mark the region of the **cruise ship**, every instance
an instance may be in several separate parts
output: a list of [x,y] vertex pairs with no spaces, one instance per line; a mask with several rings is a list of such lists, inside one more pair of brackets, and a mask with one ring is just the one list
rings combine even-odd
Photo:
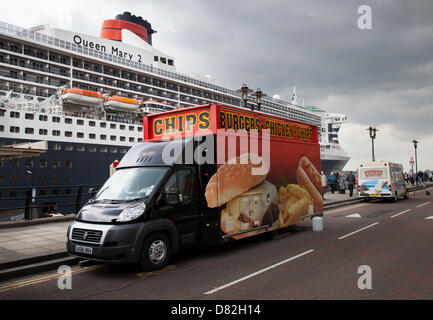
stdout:
[[[146,114],[200,105],[220,103],[240,107],[244,105],[238,92],[218,85],[207,77],[186,75],[177,71],[174,58],[152,47],[152,36],[156,33],[149,22],[128,12],[124,12],[113,19],[104,20],[99,37],[41,25],[30,29],[23,28],[0,21],[0,148],[41,141],[45,142],[47,149],[34,156],[0,160],[0,199],[9,199],[0,206],[0,222],[22,213],[22,204],[26,196],[25,188],[32,186],[32,201],[42,206],[39,215],[58,210],[64,213],[74,212],[73,198],[82,192],[85,198],[88,187],[99,187],[109,175],[109,166],[113,161],[121,159],[131,146],[141,141],[143,133],[142,118]],[[349,158],[338,145],[338,128],[347,118],[343,115],[330,115],[320,108],[300,105],[298,96],[295,91],[290,102],[275,96],[262,98],[260,111],[267,113],[317,125],[319,130],[324,171],[341,170]],[[256,99],[249,96],[248,105],[256,105]],[[127,43],[125,39],[134,39],[134,45]]]

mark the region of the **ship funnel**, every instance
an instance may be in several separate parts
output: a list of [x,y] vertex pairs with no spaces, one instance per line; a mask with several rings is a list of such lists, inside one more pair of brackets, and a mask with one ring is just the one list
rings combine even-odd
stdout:
[[100,35],[101,38],[122,42],[122,30],[126,29],[132,32],[150,45],[152,45],[152,34],[157,32],[151,28],[151,24],[140,16],[131,15],[131,12],[124,12],[123,14],[119,14],[113,19],[105,20],[103,23]]

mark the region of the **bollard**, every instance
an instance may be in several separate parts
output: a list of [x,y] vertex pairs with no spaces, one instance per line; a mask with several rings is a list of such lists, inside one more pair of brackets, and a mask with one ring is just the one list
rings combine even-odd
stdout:
[[31,204],[32,190],[31,188],[27,193],[26,199],[25,208],[24,216],[25,220],[32,220]]

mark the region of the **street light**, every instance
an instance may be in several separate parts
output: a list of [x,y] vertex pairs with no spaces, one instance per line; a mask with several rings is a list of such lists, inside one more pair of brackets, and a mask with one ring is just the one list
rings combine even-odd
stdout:
[[414,144],[415,154],[415,161],[416,173],[418,173],[417,162],[417,145],[419,141],[418,142],[415,138],[412,142]]
[[375,161],[374,152],[374,140],[376,137],[376,132],[379,131],[379,130],[374,127],[371,126],[365,130],[368,130],[369,132],[370,137],[372,140],[372,159],[373,163]]
[[261,98],[267,96],[267,95],[262,92],[260,88],[258,88],[254,94],[251,94],[256,97],[257,101],[258,110],[260,110],[260,107],[262,102]]
[[[247,107],[248,107],[247,105],[248,97],[248,93],[252,92],[254,90],[247,88],[249,87],[245,84],[243,84],[243,86],[239,89],[235,91],[242,94],[242,99],[244,102],[244,106]],[[253,110],[253,106],[251,106],[252,111]]]

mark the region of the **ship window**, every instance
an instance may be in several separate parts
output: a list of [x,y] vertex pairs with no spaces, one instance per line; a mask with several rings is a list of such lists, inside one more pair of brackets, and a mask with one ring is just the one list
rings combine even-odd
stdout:
[[65,168],[72,168],[72,160],[65,160]]
[[77,122],[78,125],[84,125],[84,121],[80,119],[78,119]]
[[140,127],[137,127],[138,132],[142,132],[143,128],[144,127],[138,126]]
[[72,179],[72,174],[70,173],[69,172],[66,176],[66,180],[69,181]]
[[84,138],[84,133],[82,132],[77,132],[77,137],[80,138]]
[[162,63],[166,64],[166,58],[161,57],[160,60]]
[[[40,190],[39,192],[39,196],[46,196],[46,190]],[[43,180],[46,180],[46,176],[45,179]]]
[[32,120],[34,119],[34,114],[26,113],[25,115],[25,119]]
[[83,145],[78,145],[77,147],[77,151],[81,151],[79,152],[85,151],[85,149]]
[[110,124],[110,128],[113,129],[117,128],[116,127],[116,124]]
[[65,145],[65,150],[68,151],[73,151],[73,145]]
[[72,189],[65,189],[65,195],[70,195],[72,193]]
[[101,128],[106,128],[106,123],[105,122],[101,122],[100,125]]
[[60,131],[58,130],[52,130],[52,135],[55,136],[60,136]]
[[126,141],[126,137],[122,136],[120,137],[120,141],[123,141],[121,142]]
[[17,182],[19,178],[18,177],[16,174],[12,174],[10,178],[10,181],[13,182]]
[[101,136],[100,134],[100,139],[102,140],[106,140],[107,136],[102,134]]
[[113,153],[117,153],[117,148],[113,147],[111,149],[110,147],[110,152]]
[[58,173],[54,173],[52,176],[53,180],[55,181],[59,180],[60,177]]
[[134,126],[129,126],[129,131],[134,131]]
[[107,147],[101,147],[100,150],[100,152],[107,152]]
[[13,133],[18,133],[20,132],[20,128],[15,126],[11,126],[10,128],[10,132]]
[[92,133],[90,133],[89,136],[90,139],[96,139],[96,134]]
[[90,146],[89,148],[89,152],[96,152],[96,147],[94,146]]
[[42,168],[46,168],[47,166],[47,160],[41,159],[43,160],[39,160],[39,167]]
[[60,160],[53,160],[52,163],[52,167],[55,168],[60,168]]
[[11,191],[9,194],[10,198],[17,198],[18,196],[18,192],[16,191]]
[[174,64],[172,59],[168,59],[168,64],[171,66],[175,65]]
[[11,111],[10,113],[10,117],[13,118],[19,118],[20,117],[20,113],[18,112]]
[[26,159],[24,163],[26,168],[33,168],[33,160],[29,159]]
[[110,140],[112,141],[116,141],[116,136],[112,136],[114,135],[110,136]]
[[65,118],[65,123],[68,124],[72,124],[72,119],[70,118]]
[[28,134],[33,134],[34,133],[34,129],[32,128],[25,128],[25,133]]
[[158,56],[154,56],[154,61],[157,62],[158,60]]
[[126,153],[126,148],[120,148],[120,153]]
[[120,129],[122,130],[125,130],[125,125],[120,125]]
[[140,142],[144,139],[141,138],[136,139],[139,141],[137,142]]
[[95,127],[96,124],[95,121],[89,121],[89,126],[94,127]]
[[48,132],[47,129],[39,129],[39,134],[42,135],[47,135]]
[[53,146],[53,150],[61,150],[61,144],[59,144],[55,143]]
[[39,121],[47,121],[48,117],[45,115],[39,115]]
[[15,168],[19,166],[19,160],[17,159],[11,159],[10,161],[9,159],[9,164],[11,167],[15,167]]
[[65,131],[65,136],[68,137],[72,137],[72,132],[70,131]]
[[134,142],[134,138],[132,137],[130,137],[129,140],[129,142]]
[[53,191],[53,195],[60,195],[60,190],[58,189],[54,189]]
[[60,123],[60,117],[58,117],[54,116],[53,118],[52,116],[52,121],[58,123]]

